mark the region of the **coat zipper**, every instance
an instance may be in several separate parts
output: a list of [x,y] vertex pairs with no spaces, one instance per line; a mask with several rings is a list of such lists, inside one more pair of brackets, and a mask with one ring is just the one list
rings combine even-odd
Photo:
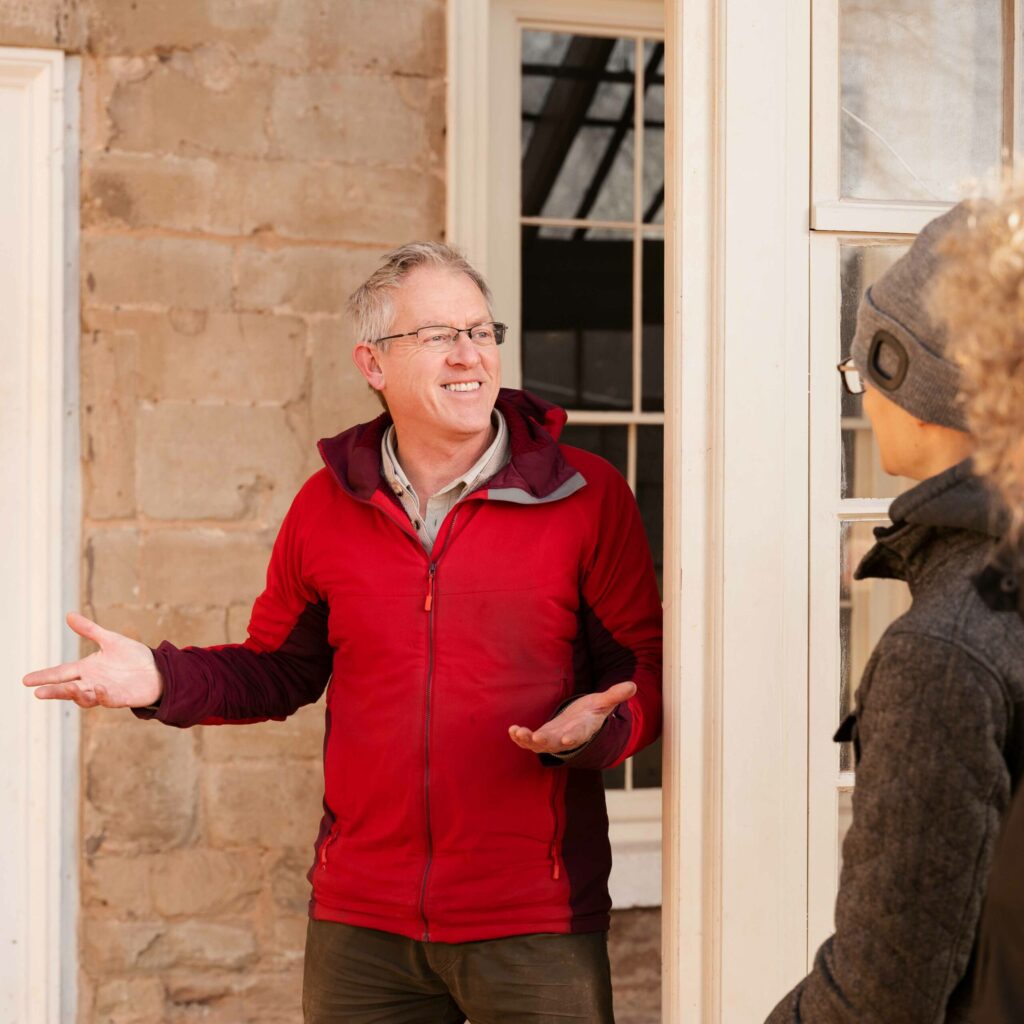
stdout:
[[423,925],[423,941],[430,941],[430,935],[425,903],[428,880],[432,865],[433,853],[430,801],[430,749],[429,745],[432,702],[432,692],[435,652],[435,625],[434,592],[438,564],[445,552],[452,534],[459,509],[455,508],[441,551],[429,562],[424,610],[428,615],[428,669],[426,683],[426,703],[424,729],[424,801],[427,845],[427,857],[421,887],[419,911]]
[[561,767],[552,770],[557,773],[552,789],[551,803],[554,822],[554,828],[551,842],[549,848],[549,855],[551,862],[552,879],[557,882],[561,876],[561,862],[560,849],[562,837],[561,816],[560,812],[566,779],[567,768]]
[[337,837],[336,825],[332,827],[321,846],[318,859],[320,870],[326,870],[327,866],[328,852],[329,848]]

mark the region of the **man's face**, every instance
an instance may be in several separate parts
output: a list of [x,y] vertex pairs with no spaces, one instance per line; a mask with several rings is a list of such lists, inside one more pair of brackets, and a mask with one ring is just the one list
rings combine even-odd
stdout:
[[[466,440],[489,433],[491,414],[500,385],[500,363],[497,346],[479,348],[463,332],[449,351],[435,351],[419,344],[415,337],[392,340],[384,352],[380,346],[357,346],[355,360],[373,387],[382,391],[401,438],[403,428],[442,442]],[[493,319],[483,293],[466,274],[440,267],[422,266],[413,270],[393,292],[395,315],[388,334],[401,334],[429,326],[470,327]]]

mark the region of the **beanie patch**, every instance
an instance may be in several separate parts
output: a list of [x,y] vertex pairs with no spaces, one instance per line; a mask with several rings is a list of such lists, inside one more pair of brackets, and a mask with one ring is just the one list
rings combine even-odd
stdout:
[[895,391],[899,389],[907,375],[910,359],[904,344],[888,331],[880,330],[874,334],[869,350],[867,362],[871,372],[871,379],[875,385],[887,391]]

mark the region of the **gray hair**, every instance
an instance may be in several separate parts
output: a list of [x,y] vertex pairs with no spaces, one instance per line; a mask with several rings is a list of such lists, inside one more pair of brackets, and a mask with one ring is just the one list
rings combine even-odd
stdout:
[[368,342],[388,334],[394,319],[393,291],[413,269],[426,265],[441,267],[466,274],[482,292],[490,310],[492,303],[492,294],[484,278],[458,250],[443,243],[431,241],[416,241],[400,246],[384,256],[381,265],[349,298],[347,308],[354,325],[356,342]]

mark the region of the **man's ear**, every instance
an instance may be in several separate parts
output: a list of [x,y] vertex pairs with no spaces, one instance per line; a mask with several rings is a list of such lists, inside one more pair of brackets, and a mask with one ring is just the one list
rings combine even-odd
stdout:
[[385,382],[383,368],[378,360],[378,352],[373,346],[363,343],[358,343],[353,350],[353,361],[368,383],[373,390],[382,391]]

